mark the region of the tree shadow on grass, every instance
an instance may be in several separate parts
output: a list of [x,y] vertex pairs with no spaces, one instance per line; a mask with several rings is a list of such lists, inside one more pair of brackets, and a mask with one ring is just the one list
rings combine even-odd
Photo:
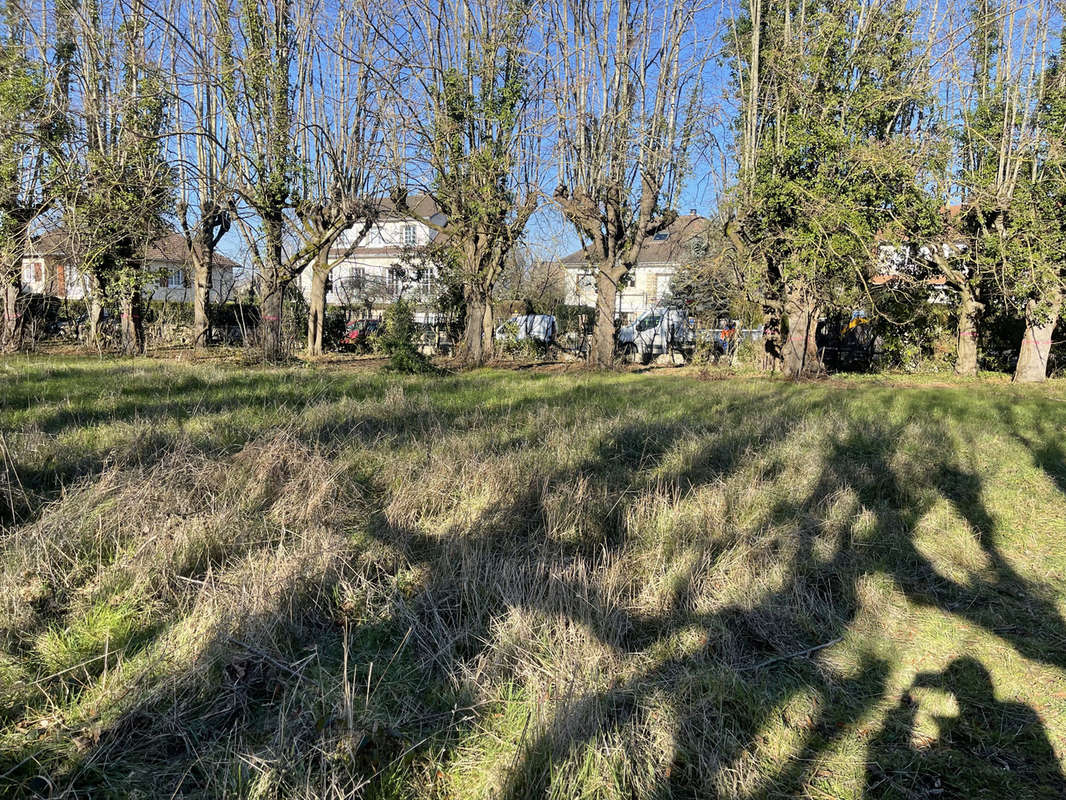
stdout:
[[[888,666],[877,659],[863,665],[853,679],[833,674],[807,655],[812,649],[846,635],[857,611],[856,586],[865,574],[887,574],[913,602],[957,615],[994,634],[1027,657],[1058,668],[1066,668],[1066,627],[1046,589],[1022,578],[1002,556],[991,536],[994,522],[981,500],[981,478],[955,466],[956,454],[935,439],[916,470],[906,474],[895,463],[902,427],[864,427],[839,432],[828,447],[820,480],[805,499],[784,501],[775,512],[777,519],[809,520],[794,533],[798,540],[783,586],[753,607],[731,607],[706,616],[684,611],[691,606],[682,593],[675,605],[656,618],[620,624],[622,630],[655,632],[663,639],[684,628],[696,626],[709,642],[706,652],[668,660],[610,690],[589,695],[561,711],[542,734],[529,744],[525,758],[511,776],[506,798],[545,796],[551,791],[549,766],[628,724],[629,714],[620,716],[611,709],[641,707],[654,695],[671,695],[682,714],[675,732],[675,757],[653,796],[709,797],[722,791],[722,782],[778,710],[799,694],[815,692],[823,709],[801,725],[799,753],[745,796],[802,792],[814,762],[882,698]],[[914,527],[940,496],[947,499],[974,530],[991,565],[991,573],[964,586],[941,574],[914,545]],[[826,499],[848,490],[856,492],[861,507],[874,513],[873,531],[856,541],[851,530],[828,562],[812,553],[813,533],[824,518]],[[724,670],[758,698],[755,711],[738,712],[739,730],[715,730],[714,700],[709,710],[686,689],[699,674]],[[1038,767],[1027,776],[1060,774],[1050,747],[1037,747],[1027,755]],[[651,645],[650,637],[630,638],[627,650],[635,653]],[[1036,714],[1029,710],[1029,721],[1045,741]]]
[[[978,659],[966,656],[955,660],[939,673],[919,673],[895,709],[889,713],[879,736],[869,746],[866,797],[906,800],[929,797],[1052,798],[1066,797],[1066,779],[1038,715],[1027,704],[997,701],[991,675]],[[914,694],[924,688],[946,693],[955,706],[931,717],[924,729],[919,723],[920,705]]]
[[[822,658],[823,646],[849,634],[860,610],[859,583],[869,575],[886,575],[913,602],[963,617],[1036,661],[1062,668],[1065,625],[1042,588],[1018,575],[995,548],[993,516],[983,503],[981,477],[959,465],[959,455],[944,437],[932,436],[915,454],[900,451],[908,429],[885,419],[914,417],[924,411],[906,398],[887,403],[822,439],[825,452],[807,491],[785,492],[772,507],[767,525],[782,532],[759,557],[783,575],[774,587],[749,601],[708,610],[699,595],[707,571],[741,541],[697,542],[668,602],[659,612],[636,611],[586,574],[623,553],[642,532],[631,528],[635,499],[650,489],[683,498],[730,479],[749,458],[783,445],[808,419],[838,408],[786,386],[772,413],[745,420],[745,399],[721,402],[700,421],[668,420],[649,423],[618,418],[577,465],[530,477],[456,529],[431,532],[404,528],[384,514],[385,485],[365,527],[373,542],[399,551],[404,568],[427,576],[410,598],[396,596],[383,623],[354,629],[362,664],[407,647],[411,660],[381,683],[397,705],[380,712],[409,722],[354,746],[354,760],[327,770],[350,777],[349,789],[371,778],[368,791],[410,759],[443,751],[474,730],[473,721],[445,710],[475,705],[465,680],[485,669],[508,673],[497,626],[512,610],[573,624],[627,666],[602,688],[574,694],[558,704],[549,719],[522,734],[499,796],[515,800],[568,791],[558,770],[609,739],[633,762],[649,756],[625,737],[651,727],[657,703],[668,708],[670,740],[656,775],[619,778],[622,795],[683,797],[797,795],[814,779],[815,763],[843,742],[884,698],[891,664],[867,654],[845,674]],[[963,585],[941,574],[914,543],[915,527],[939,500],[947,500],[974,530],[992,571]],[[176,762],[197,764],[198,783],[176,784],[212,795],[220,791],[204,772],[205,759],[184,745],[202,731],[215,745],[249,736],[262,719],[214,707],[209,700],[172,724]],[[294,678],[277,664],[299,664],[300,652],[245,653],[245,674],[261,674],[264,687],[281,685],[284,702],[255,694],[243,707],[290,703],[305,754],[336,740],[323,736],[315,713],[295,713]],[[1035,765],[1011,784],[1019,798],[1058,768],[1031,709],[997,709],[1038,732],[1019,745]],[[560,538],[547,528],[558,494],[587,481],[596,500],[575,536]],[[112,754],[138,732],[160,730],[168,724],[167,705],[136,704],[98,745]],[[357,442],[383,429],[356,421],[328,421],[301,434],[319,442]],[[470,418],[455,409],[441,414],[435,428],[397,428],[398,441],[438,439],[468,425]],[[760,736],[782,721],[794,736],[787,760],[771,769]],[[317,641],[334,654],[322,681],[337,684],[337,633],[324,628]],[[830,520],[833,498],[855,496],[856,512],[844,522]],[[579,387],[528,403],[588,403],[587,391]],[[907,754],[887,738],[870,751],[889,765]],[[430,696],[442,707],[402,716],[405,703],[417,706]],[[484,425],[517,411],[513,403],[485,413]],[[761,477],[783,480],[787,464],[768,463]],[[163,763],[169,751],[138,754],[139,764]],[[76,771],[68,780],[75,789],[100,784]],[[883,774],[869,773],[870,792],[878,792]],[[674,640],[695,634],[698,644],[679,647]],[[305,763],[284,765],[298,773],[319,768]],[[991,732],[975,727],[973,739],[987,742]],[[727,510],[726,528],[742,526]],[[506,447],[522,448],[520,436]]]

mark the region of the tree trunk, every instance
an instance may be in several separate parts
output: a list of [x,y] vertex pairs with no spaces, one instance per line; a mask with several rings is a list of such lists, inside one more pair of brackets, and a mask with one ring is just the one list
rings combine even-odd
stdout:
[[955,366],[955,373],[961,376],[977,377],[977,346],[978,318],[981,307],[972,288],[967,283],[963,282],[960,287],[960,295],[959,312],[957,328],[957,354]]
[[463,337],[460,344],[458,356],[461,363],[468,367],[482,366],[491,354],[491,344],[487,355],[484,345],[485,344],[484,329],[486,314],[491,320],[491,304],[474,288],[467,286],[464,290],[466,317]]
[[276,281],[263,281],[261,288],[261,317],[259,327],[260,342],[265,360],[269,362],[276,362],[281,360],[283,354],[282,339],[282,320],[284,285]]
[[1013,379],[1015,383],[1044,382],[1047,377],[1048,358],[1051,346],[1052,336],[1058,320],[1060,295],[1057,291],[1053,299],[1053,311],[1046,316],[1038,314],[1037,301],[1031,300],[1027,301],[1025,317],[1026,326]]
[[482,317],[481,333],[482,345],[482,356],[485,361],[491,360],[494,356],[494,340],[495,334],[494,315],[491,298],[491,293],[489,293],[485,302]]
[[617,294],[617,283],[621,276],[615,277],[602,267],[597,274],[597,293],[596,318],[590,347],[589,360],[592,366],[603,368],[611,367],[614,362],[616,339],[615,319]]
[[313,356],[319,356],[323,354],[323,333],[327,302],[327,280],[329,272],[328,261],[328,251],[324,250],[319,255],[312,269],[312,277],[309,304],[307,349],[309,354]]
[[23,322],[20,312],[21,288],[21,277],[17,274],[6,285],[4,289],[3,310],[3,323],[2,336],[0,336],[0,349],[15,351],[19,350],[22,344]]
[[193,286],[193,304],[194,310],[193,333],[193,347],[199,350],[208,346],[210,334],[210,320],[209,316],[213,253],[211,249],[205,248],[203,253],[198,256],[193,254],[194,275]]
[[783,321],[787,331],[783,331],[785,338],[783,344],[783,370],[785,375],[790,378],[806,377],[818,374],[824,369],[817,347],[816,336],[820,308],[809,292],[802,288],[786,287]]
[[144,353],[145,345],[143,322],[143,297],[139,289],[133,289],[124,296],[121,303],[122,340],[123,352],[127,355],[140,355]]
[[101,332],[103,317],[103,297],[105,289],[104,281],[99,276],[93,275],[90,279],[88,318],[89,332],[89,342],[96,346],[99,351],[102,347]]

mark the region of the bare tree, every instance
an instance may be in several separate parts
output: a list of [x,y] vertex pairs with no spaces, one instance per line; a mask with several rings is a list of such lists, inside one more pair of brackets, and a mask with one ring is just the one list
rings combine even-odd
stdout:
[[550,43],[551,87],[557,118],[557,167],[559,184],[553,195],[563,214],[581,236],[589,265],[596,271],[597,313],[589,360],[600,367],[610,365],[614,359],[616,298],[621,283],[635,265],[645,239],[670,226],[677,217],[676,207],[698,113],[704,56],[691,40],[700,5],[692,0],[620,0],[615,5],[588,0],[552,0],[544,32]]
[[[382,186],[386,164],[382,108],[382,98],[388,87],[375,68],[383,52],[374,20],[375,10],[364,0],[350,4],[341,2],[324,30],[318,32],[322,39],[308,83],[309,89],[301,95],[302,115],[307,123],[302,128],[303,146],[311,166],[301,177],[300,201],[296,207],[302,245],[318,249],[311,270],[307,347],[310,355],[321,355],[329,274],[337,262],[351,255],[379,219],[382,209]],[[340,252],[333,252],[336,244],[341,244]]]
[[0,328],[0,349],[18,349],[23,339],[21,288],[22,264],[34,225],[55,202],[57,187],[56,177],[63,160],[62,146],[66,137],[72,50],[71,9],[68,2],[61,0],[55,4],[51,20],[46,15],[40,29],[35,30],[22,3],[8,0],[0,4],[0,92],[5,100],[0,105],[0,283],[3,287],[2,306],[3,324]]
[[[397,116],[407,124],[397,140],[394,161],[405,166],[403,182],[432,197],[445,219],[442,223],[421,215],[420,220],[438,234],[437,241],[447,251],[439,257],[454,264],[463,289],[467,323],[458,354],[462,362],[473,367],[492,357],[494,334],[492,292],[538,201],[541,131],[538,116],[542,97],[536,65],[527,50],[531,21],[539,5],[532,0],[484,0],[478,3],[414,0],[404,7],[408,36],[393,40],[394,72],[405,74],[407,88],[396,93],[400,106]],[[394,198],[399,211],[417,216],[403,191]]]
[[168,20],[185,19],[186,26],[167,25],[174,107],[175,137],[179,199],[176,210],[180,229],[185,242],[186,262],[192,265],[193,347],[202,348],[208,344],[211,324],[210,304],[214,278],[214,259],[218,245],[231,228],[235,208],[228,182],[230,164],[221,87],[218,80],[222,67],[215,27],[217,20],[207,3],[180,3],[171,5]]
[[312,202],[302,191],[309,186],[300,177],[315,166],[314,153],[308,151],[307,110],[313,106],[303,99],[311,88],[323,9],[312,0],[271,0],[261,3],[240,2],[234,8],[228,0],[219,0],[212,8],[215,17],[212,30],[220,55],[219,81],[231,167],[229,181],[238,201],[236,220],[256,272],[260,306],[259,342],[266,360],[278,360],[283,353],[282,322],[285,292],[302,271],[351,224],[348,215],[326,221],[319,227],[298,222],[313,216]]

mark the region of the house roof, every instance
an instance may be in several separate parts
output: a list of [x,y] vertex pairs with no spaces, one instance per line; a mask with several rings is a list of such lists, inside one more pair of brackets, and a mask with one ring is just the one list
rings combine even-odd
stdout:
[[[187,265],[186,242],[183,235],[176,232],[171,232],[164,235],[148,246],[145,255],[146,259],[176,264]],[[40,235],[34,239],[34,248],[36,255],[57,257],[67,255],[70,249],[70,235],[66,229],[57,228]],[[239,265],[216,250],[213,257],[215,268],[232,269]]]
[[[438,203],[428,194],[407,195],[407,211],[398,211],[392,199],[387,198],[382,201],[380,220],[385,221],[428,219],[443,213]],[[334,243],[330,251],[330,257],[338,257],[348,254],[362,256],[399,256],[406,250],[403,246],[389,245],[370,247],[360,245],[353,249],[347,246]],[[437,232],[433,240],[433,245],[441,245],[447,240],[448,234]],[[358,221],[351,229],[356,230],[361,229]]]
[[[147,247],[146,258],[152,260],[184,264],[186,263],[186,241],[183,235],[178,233],[170,233],[157,240]],[[236,263],[216,250],[213,255],[213,266],[217,268],[230,269],[238,267]]]
[[411,213],[398,211],[392,199],[387,198],[382,201],[381,210],[383,217],[394,219],[417,217],[429,218],[441,212],[441,208],[432,196],[422,194],[407,195],[407,206]]
[[[663,231],[666,235],[665,239],[652,236],[646,238],[640,249],[636,264],[663,264],[680,262],[686,254],[686,246],[696,237],[706,232],[710,224],[710,220],[697,214],[680,215],[675,222]],[[566,267],[585,267],[587,263],[586,253],[582,248],[559,260]]]

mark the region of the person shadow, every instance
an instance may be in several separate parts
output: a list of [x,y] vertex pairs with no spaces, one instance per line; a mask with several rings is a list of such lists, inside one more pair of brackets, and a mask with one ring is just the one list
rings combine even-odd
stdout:
[[1026,704],[996,700],[991,674],[980,661],[968,656],[958,658],[940,673],[919,673],[895,709],[886,716],[881,733],[871,742],[868,753],[864,799],[916,800],[920,798],[1006,798],[1021,800],[1066,797],[1066,778],[1038,714]]

